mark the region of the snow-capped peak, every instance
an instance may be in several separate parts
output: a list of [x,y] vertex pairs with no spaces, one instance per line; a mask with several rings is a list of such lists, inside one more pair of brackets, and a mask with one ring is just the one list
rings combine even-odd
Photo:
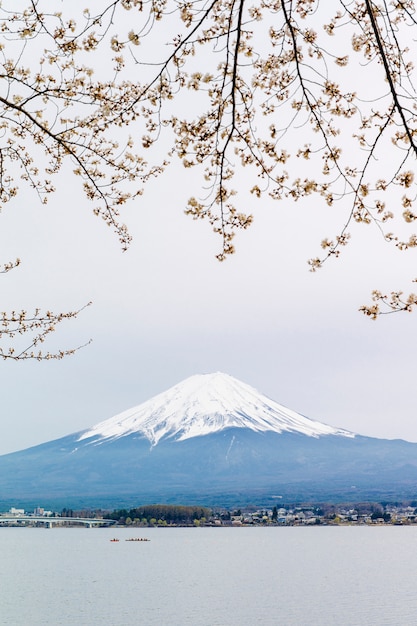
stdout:
[[314,421],[286,408],[231,376],[219,372],[213,374],[195,375],[141,404],[98,424],[85,432],[79,437],[79,441],[94,438],[94,443],[105,440],[110,440],[137,433],[147,438],[155,446],[162,438],[170,437],[180,440],[214,433],[227,428],[245,428],[260,432],[271,431],[278,433],[293,432],[315,437],[326,435],[337,435],[347,437],[355,437],[353,433]]

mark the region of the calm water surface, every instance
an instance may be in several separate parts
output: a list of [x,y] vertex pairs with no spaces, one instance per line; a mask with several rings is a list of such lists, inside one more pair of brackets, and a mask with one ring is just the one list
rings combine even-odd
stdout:
[[[160,626],[248,626],[254,624],[292,626],[321,626],[341,623],[345,626],[415,624],[417,619],[417,596],[415,580],[415,559],[417,552],[417,527],[315,527],[311,528],[212,528],[142,529],[0,529],[1,582],[0,587],[0,624],[7,626],[45,625],[110,626],[129,625]],[[125,542],[132,536],[148,537],[150,542]],[[109,542],[116,532],[120,543]]]

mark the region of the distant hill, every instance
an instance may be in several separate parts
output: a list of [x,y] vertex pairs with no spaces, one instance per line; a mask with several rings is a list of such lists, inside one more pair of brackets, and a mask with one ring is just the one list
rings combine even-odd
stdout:
[[84,431],[18,452],[0,456],[0,505],[43,506],[56,509],[62,506],[81,507],[110,507],[158,502],[233,506],[251,503],[266,506],[281,501],[348,501],[417,498],[417,444],[399,440],[388,440],[365,437],[311,420],[274,402],[251,387],[225,374],[196,375],[142,404]]

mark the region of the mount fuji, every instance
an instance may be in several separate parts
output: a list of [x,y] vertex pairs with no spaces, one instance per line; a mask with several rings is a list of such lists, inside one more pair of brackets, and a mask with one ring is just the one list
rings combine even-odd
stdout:
[[355,500],[382,498],[415,498],[417,494],[417,444],[399,440],[388,440],[366,437],[312,420],[282,406],[249,386],[226,374],[217,373],[193,376],[145,402],[83,431],[15,453],[0,456],[0,504],[41,505],[52,507],[107,507],[154,502],[191,503],[231,506],[250,502],[267,505],[281,498],[292,501]]
[[157,445],[161,440],[170,439],[181,441],[195,437],[210,435],[231,428],[248,429],[255,432],[274,432],[280,434],[284,432],[294,432],[309,436],[336,435],[354,437],[353,433],[334,428],[309,419],[290,410],[261,394],[253,388],[230,376],[222,373],[193,376],[142,404],[105,421],[86,431],[80,436],[79,441],[91,440],[95,443],[110,441],[137,433],[148,439],[152,446]]

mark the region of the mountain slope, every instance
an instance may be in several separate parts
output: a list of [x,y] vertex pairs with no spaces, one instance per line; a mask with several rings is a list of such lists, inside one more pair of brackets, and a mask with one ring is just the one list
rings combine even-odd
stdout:
[[192,503],[226,506],[250,502],[265,506],[275,502],[278,496],[290,501],[354,500],[415,498],[417,491],[417,444],[364,437],[315,422],[279,405],[246,385],[223,374],[192,377],[145,403],[87,430],[16,453],[0,456],[0,504],[28,506],[42,505],[49,508],[90,506],[103,507],[161,502]]

